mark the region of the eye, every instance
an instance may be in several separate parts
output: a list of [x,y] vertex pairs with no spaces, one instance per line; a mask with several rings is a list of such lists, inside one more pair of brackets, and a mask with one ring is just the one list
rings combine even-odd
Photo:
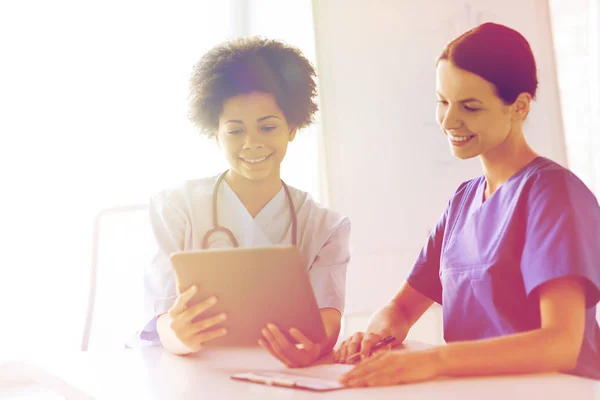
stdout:
[[465,110],[469,111],[470,112],[474,112],[479,111],[482,109],[470,107],[466,106],[464,106]]
[[276,129],[278,127],[274,125],[269,125],[267,126],[263,126],[262,125],[261,130],[265,132],[270,132]]
[[227,132],[228,134],[237,135],[242,133],[242,130],[240,129],[231,129],[233,130],[228,130]]
[[449,103],[445,100],[439,100],[438,98],[437,103],[442,105],[446,105]]

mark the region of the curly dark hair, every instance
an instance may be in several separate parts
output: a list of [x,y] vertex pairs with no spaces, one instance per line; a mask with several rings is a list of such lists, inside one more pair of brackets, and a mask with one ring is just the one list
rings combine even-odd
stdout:
[[300,129],[313,123],[313,117],[318,108],[314,100],[317,93],[315,79],[316,74],[314,68],[298,49],[278,41],[257,37],[235,39],[221,44],[213,48],[204,55],[194,67],[190,81],[190,90],[188,115],[193,124],[209,137],[213,137],[218,129],[218,121],[225,101],[233,96],[255,92],[271,93],[285,116],[289,124]]

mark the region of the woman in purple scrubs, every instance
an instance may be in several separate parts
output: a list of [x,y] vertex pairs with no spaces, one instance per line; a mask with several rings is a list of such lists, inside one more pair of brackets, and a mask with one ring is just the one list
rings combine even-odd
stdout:
[[[600,297],[600,207],[594,195],[573,173],[554,162],[535,153],[527,143],[522,129],[537,88],[536,65],[530,46],[520,33],[501,25],[486,23],[465,33],[448,44],[437,61],[437,119],[454,155],[461,159],[480,157],[484,174],[459,186],[421,251],[407,280],[392,301],[374,314],[365,333],[357,333],[344,342],[335,353],[337,362],[347,362],[349,356],[357,352],[362,355],[360,364],[341,379],[351,386],[377,386],[428,380],[441,376],[464,376],[554,372],[565,372],[600,380],[600,328],[596,318],[596,307]],[[443,311],[445,345],[421,351],[382,351],[370,356],[373,344],[387,336],[395,336],[398,342],[403,341],[411,327],[434,302],[441,303]]]

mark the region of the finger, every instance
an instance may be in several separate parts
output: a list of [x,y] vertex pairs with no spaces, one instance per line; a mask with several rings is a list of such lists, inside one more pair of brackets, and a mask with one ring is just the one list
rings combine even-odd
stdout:
[[194,285],[176,297],[175,302],[169,311],[169,314],[173,319],[186,310],[187,304],[193,297],[197,291],[197,287]]
[[[368,359],[371,361],[375,361],[385,357],[389,357],[388,352],[382,352],[373,355]],[[398,357],[398,353],[396,353],[396,357]]]
[[177,319],[180,319],[182,323],[187,324],[191,322],[192,320],[212,307],[217,303],[216,297],[212,296],[187,309],[182,313],[181,313]]
[[208,329],[225,321],[227,317],[225,313],[220,314],[209,318],[203,319],[192,324],[188,324],[182,328],[181,336],[185,338],[189,337],[194,336]]
[[[395,364],[382,366],[382,369],[368,373],[361,377],[360,382],[358,382],[358,386],[387,386],[415,381],[415,379],[408,376],[409,370]],[[353,382],[348,385],[353,387]]]
[[333,363],[338,363],[339,361],[340,348],[336,349],[334,349],[333,356]]
[[270,330],[264,327],[261,331],[266,342],[270,345],[273,350],[278,356],[278,357],[282,356],[282,357],[286,358],[283,349],[279,343],[275,338]]
[[385,386],[390,385],[395,383],[395,379],[393,374],[387,373],[387,371],[381,371],[379,372],[371,373],[352,379],[346,383],[347,386],[352,387],[362,387],[381,386]]
[[374,357],[363,361],[350,371],[341,378],[340,382],[347,384],[351,381],[358,381],[362,380],[366,376],[380,371],[386,368],[386,364],[390,360],[386,361],[385,355],[389,354],[388,352],[382,356]]
[[[285,338],[277,340],[274,336],[273,331],[268,329],[269,328],[264,328],[262,331],[264,337],[273,350],[277,355],[278,358],[285,359],[291,367],[295,367],[299,365],[296,359],[298,351],[295,346],[284,340]],[[278,332],[282,336],[280,331],[275,327],[275,331]],[[282,342],[283,342],[286,347],[282,347]]]
[[410,368],[400,368],[393,370],[387,371],[379,376],[378,374],[374,374],[368,378],[369,382],[368,383],[369,386],[375,386],[394,385],[412,383],[421,382],[427,380],[427,378],[412,373]]
[[270,353],[274,358],[278,359],[288,367],[291,368],[294,366],[289,360],[284,357],[280,357],[273,349],[266,340],[260,339],[258,341],[259,345]]
[[290,349],[296,350],[296,346],[289,342],[283,333],[273,324],[270,323],[266,325],[269,332],[270,332],[273,338],[277,343],[279,347],[285,353],[289,353]]
[[311,360],[315,360],[322,356],[322,345],[319,343],[314,343],[309,339],[299,330],[295,328],[290,328],[290,335],[299,342],[303,349],[309,356]]
[[364,335],[362,332],[358,332],[348,338],[345,343],[343,354],[341,361],[345,363],[348,362],[348,357],[356,353],[360,348],[360,343]]
[[291,328],[290,331],[290,335],[300,343],[305,349],[309,349],[315,346],[316,344],[309,339],[299,330],[295,328]]
[[287,366],[291,368],[296,366],[295,362],[286,356],[279,346],[276,340],[275,340],[267,329],[263,329],[262,332],[265,339],[259,339],[259,344],[269,351],[273,356],[283,362]]
[[345,358],[345,352],[344,354],[345,348],[344,346],[343,348],[343,342],[338,349],[334,351],[333,362],[336,363],[343,363],[342,358],[343,355]]
[[389,344],[385,346],[372,351],[371,353],[371,357],[387,352],[392,350],[392,344]]
[[339,382],[347,386],[349,385],[349,382],[359,380],[357,379],[361,376],[359,370],[358,374],[356,370],[357,370],[358,366],[355,366],[353,369],[348,372],[344,374],[339,378]]
[[362,359],[368,358],[371,354],[371,351],[374,345],[382,339],[382,337],[378,335],[371,333],[367,333],[363,338],[363,339],[360,346],[361,358]]
[[345,356],[346,352],[347,344],[349,342],[350,338],[346,338],[346,339],[342,341],[336,349],[334,353],[334,360],[337,362],[341,362],[342,356]]
[[350,358],[351,357],[360,351],[362,341],[364,334],[360,332],[353,335],[349,340],[346,345],[345,354],[342,362],[348,363]]
[[344,340],[338,351],[338,362],[341,363],[346,363],[346,362],[348,355],[348,348],[350,341],[351,338]]
[[335,363],[339,363],[341,359],[342,353],[345,347],[345,342],[344,340],[334,352],[333,361]]
[[203,332],[196,335],[191,341],[195,346],[200,347],[205,343],[215,339],[223,336],[227,334],[227,329],[223,328],[215,329]]

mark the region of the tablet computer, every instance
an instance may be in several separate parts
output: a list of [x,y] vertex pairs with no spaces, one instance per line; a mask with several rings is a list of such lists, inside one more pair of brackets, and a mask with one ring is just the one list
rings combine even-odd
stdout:
[[255,346],[262,337],[261,330],[269,323],[275,323],[292,343],[296,342],[289,334],[289,329],[293,327],[298,329],[314,342],[324,341],[326,335],[307,270],[307,263],[301,252],[294,246],[273,246],[269,247],[196,250],[173,253],[170,258],[175,274],[177,288],[180,294],[193,285],[197,285],[198,291],[189,304],[193,305],[213,295],[218,299],[218,303],[196,319],[203,319],[225,311],[228,319],[214,328],[224,327],[229,331],[225,336],[209,341],[205,345],[236,346]]

